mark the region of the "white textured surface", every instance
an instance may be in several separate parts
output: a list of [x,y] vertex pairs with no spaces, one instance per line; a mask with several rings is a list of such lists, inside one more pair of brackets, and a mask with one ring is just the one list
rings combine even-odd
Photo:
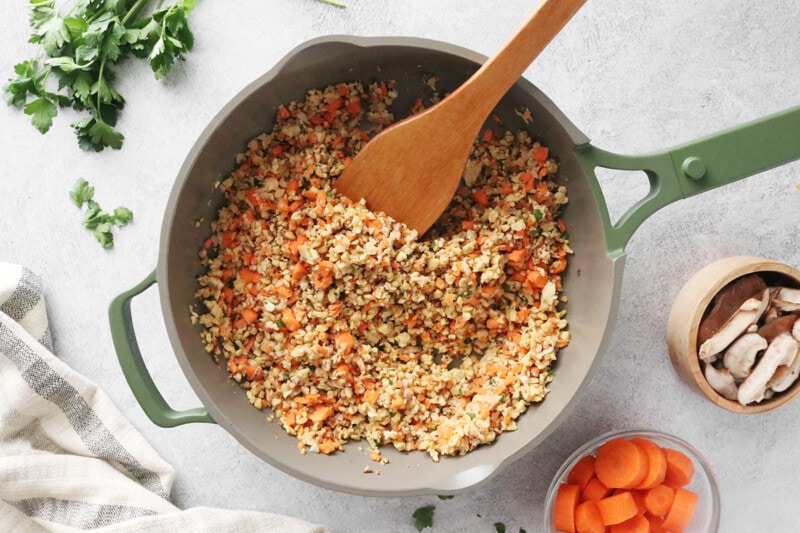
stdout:
[[[309,0],[201,1],[191,19],[197,40],[195,49],[170,79],[158,84],[141,61],[120,73],[120,91],[128,100],[119,125],[127,140],[121,152],[80,153],[69,125],[75,115],[62,111],[50,133],[42,137],[18,110],[0,106],[0,249],[3,261],[22,263],[44,276],[57,352],[68,364],[102,385],[131,420],[178,471],[174,498],[183,507],[205,505],[273,511],[327,524],[335,531],[415,531],[411,515],[418,506],[436,504],[435,531],[494,531],[494,522],[504,522],[509,532],[541,530],[543,494],[561,461],[583,442],[607,430],[642,426],[674,433],[696,446],[712,462],[722,491],[722,532],[796,531],[800,515],[800,487],[797,483],[800,401],[771,414],[745,418],[717,408],[681,383],[670,364],[664,341],[666,321],[673,298],[692,272],[711,261],[727,255],[753,254],[800,266],[800,165],[794,163],[665,208],[645,222],[630,242],[618,321],[602,367],[572,416],[538,448],[482,487],[443,502],[435,497],[380,499],[339,494],[298,481],[257,460],[222,429],[207,424],[160,430],[146,419],[124,381],[113,351],[106,314],[110,299],[139,282],[156,264],[159,233],[169,189],[184,156],[206,123],[230,97],[302,41],[324,34],[421,36],[450,42],[490,55],[535,5],[529,1],[473,2],[450,0],[347,0],[344,11]],[[628,154],[661,149],[800,103],[800,42],[797,38],[800,4],[794,0],[750,2],[744,0],[643,2],[628,0],[591,0],[526,74],[600,147]],[[171,354],[156,293],[153,288],[134,301],[133,308],[143,352],[167,399],[178,409],[197,405]],[[97,200],[108,209],[124,204],[135,212],[135,223],[117,233],[115,250],[103,251],[79,225],[80,215],[66,194],[79,176],[97,186]],[[0,40],[0,79],[11,77],[13,64],[32,55],[25,1],[4,4],[5,25]],[[634,202],[643,191],[615,175],[604,182],[614,210]]]

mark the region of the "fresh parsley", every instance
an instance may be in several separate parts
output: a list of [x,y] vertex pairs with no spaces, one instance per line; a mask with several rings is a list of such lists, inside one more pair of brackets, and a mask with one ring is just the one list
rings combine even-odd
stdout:
[[413,513],[414,523],[417,530],[421,532],[424,528],[432,527],[433,523],[433,519],[435,508],[434,504],[428,506],[420,507]]
[[113,235],[112,230],[115,226],[119,227],[124,226],[133,219],[133,214],[128,208],[118,207],[111,213],[103,211],[94,199],[94,187],[81,177],[69,193],[70,197],[75,205],[82,209],[86,204],[86,208],[82,222],[83,226],[92,232],[99,243],[105,248],[113,248]]
[[116,74],[115,67],[132,55],[148,60],[156,79],[165,77],[177,61],[182,60],[194,46],[194,37],[188,23],[188,17],[197,0],[179,0],[147,12],[153,0],[30,0],[31,43],[40,45],[40,56],[19,63],[14,68],[15,77],[10,79],[3,89],[3,96],[8,105],[20,107],[39,131],[46,134],[60,108],[71,107],[87,115],[72,124],[81,148],[90,151],[100,151],[107,147],[121,149],[124,137],[115,127],[126,100],[115,88]]

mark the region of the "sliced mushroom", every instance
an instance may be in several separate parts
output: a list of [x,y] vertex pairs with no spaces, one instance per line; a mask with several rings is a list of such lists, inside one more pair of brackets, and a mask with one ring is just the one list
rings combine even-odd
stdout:
[[781,333],[769,345],[763,355],[750,374],[741,384],[738,391],[738,401],[744,405],[760,401],[764,398],[768,383],[779,366],[792,363],[797,354],[799,345],[790,333]]
[[751,274],[738,279],[724,287],[714,298],[711,309],[706,317],[701,321],[698,331],[698,343],[703,344],[718,332],[743,305],[749,299],[763,293],[766,288],[766,282],[758,274]]
[[758,334],[767,340],[768,343],[775,339],[779,335],[782,333],[791,332],[794,324],[797,318],[795,315],[784,315],[758,328]]
[[734,341],[727,349],[724,356],[723,361],[724,366],[734,378],[741,381],[745,379],[750,372],[758,353],[767,348],[768,344],[767,340],[757,333],[746,333]]
[[728,369],[718,369],[710,364],[706,364],[704,371],[705,377],[711,387],[723,397],[736,402],[738,395],[738,389],[733,376]]
[[769,290],[765,288],[758,297],[749,298],[736,310],[726,323],[701,345],[697,354],[705,361],[713,360],[715,356],[727,348],[735,339],[741,335],[752,325],[758,322],[769,302]]
[[794,360],[790,364],[779,366],[776,370],[771,379],[767,382],[767,387],[775,392],[782,392],[788,389],[797,379],[800,374],[800,354],[796,354]]
[[793,312],[800,311],[800,289],[784,287],[772,288],[771,293],[772,304],[781,311],[786,312]]
[[800,318],[798,318],[794,323],[792,329],[792,334],[795,339],[799,341],[800,341]]

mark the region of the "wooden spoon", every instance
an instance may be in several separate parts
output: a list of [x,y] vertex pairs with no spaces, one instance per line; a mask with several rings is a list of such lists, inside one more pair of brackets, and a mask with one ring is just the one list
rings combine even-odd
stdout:
[[437,104],[390,127],[369,141],[335,182],[337,191],[355,202],[365,198],[368,209],[383,212],[423,234],[430,228],[449,204],[461,178],[467,158],[485,120],[502,97],[552,39],[587,0],[544,0],[503,48],[460,87]]

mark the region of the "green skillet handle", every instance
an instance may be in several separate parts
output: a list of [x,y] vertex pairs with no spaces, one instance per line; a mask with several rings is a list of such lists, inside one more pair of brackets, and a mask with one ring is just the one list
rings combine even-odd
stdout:
[[[605,230],[607,251],[610,257],[621,257],[630,238],[643,221],[663,207],[675,201],[704,192],[800,158],[800,106],[658,153],[639,156],[626,156],[604,151],[587,143],[576,147],[576,154],[598,201]],[[595,173],[597,167],[613,169],[645,171],[650,183],[649,194],[631,207],[615,224],[611,224],[605,199]]]
[[138,295],[157,281],[155,270],[134,288],[116,297],[109,306],[109,319],[113,342],[124,375],[135,397],[151,421],[162,427],[173,427],[188,423],[200,422],[213,423],[214,421],[203,407],[177,412],[168,405],[154,383],[145,365],[137,343],[131,316],[130,303],[132,298]]

